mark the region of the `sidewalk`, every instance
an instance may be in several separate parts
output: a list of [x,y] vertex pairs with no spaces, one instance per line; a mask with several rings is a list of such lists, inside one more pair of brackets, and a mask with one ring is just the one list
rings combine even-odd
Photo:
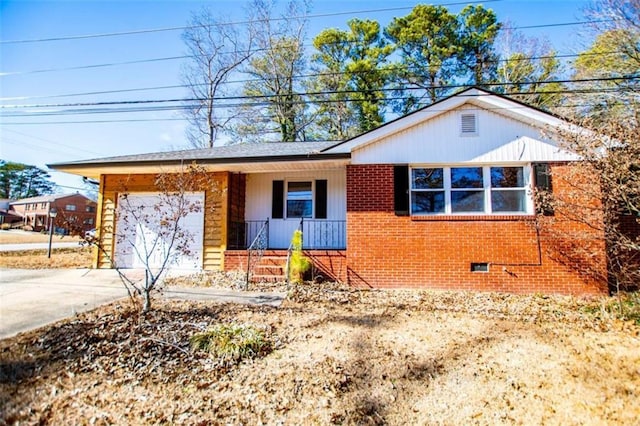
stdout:
[[[107,269],[57,269],[35,270],[0,269],[0,339],[49,324],[128,296],[126,291],[116,271]],[[278,307],[286,297],[286,293],[244,292],[215,288],[191,287],[164,287],[160,294],[154,292],[153,297],[175,300],[211,301],[215,303],[230,303],[264,305]],[[126,271],[128,276],[140,278],[144,276],[143,271]]]

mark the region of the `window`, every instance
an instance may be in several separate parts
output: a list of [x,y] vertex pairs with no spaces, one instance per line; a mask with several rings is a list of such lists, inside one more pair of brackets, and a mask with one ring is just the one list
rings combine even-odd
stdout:
[[288,182],[286,198],[286,213],[287,217],[303,217],[308,218],[313,217],[313,199],[312,182]]
[[413,190],[412,195],[411,206],[413,214],[424,214],[445,213],[445,196],[443,174],[443,168],[419,168],[411,170],[411,181]]
[[93,206],[86,206],[86,212],[88,212],[92,213],[96,211],[96,208]]
[[491,167],[491,208],[492,212],[522,212],[526,211],[526,193],[524,179],[524,171],[522,167]]
[[76,211],[76,205],[71,204],[67,204],[65,207],[65,210],[68,211]]
[[484,187],[483,167],[466,167],[464,168],[450,168],[451,178],[451,211],[454,213],[467,212],[484,212]]
[[93,218],[86,218],[88,219],[84,219],[83,224],[86,225],[92,225],[94,222]]
[[272,213],[271,217],[274,219],[293,218],[306,218],[327,219],[328,209],[328,182],[324,179],[319,179],[314,181],[292,181],[274,180],[272,183]]
[[473,167],[410,168],[410,180],[411,214],[416,215],[443,214],[520,214],[529,212],[530,201],[527,195],[528,175],[529,167],[479,166]]

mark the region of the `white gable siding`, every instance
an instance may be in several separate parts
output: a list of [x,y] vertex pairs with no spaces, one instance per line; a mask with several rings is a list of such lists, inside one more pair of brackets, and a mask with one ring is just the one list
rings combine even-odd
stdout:
[[[558,161],[574,159],[571,155],[560,151],[553,142],[542,137],[541,130],[532,126],[490,111],[471,106],[465,106],[440,115],[428,121],[406,129],[375,142],[353,150],[352,157],[352,164],[435,163],[449,164],[462,163],[528,162],[541,161]],[[477,136],[461,135],[460,112],[473,112],[477,114]]]

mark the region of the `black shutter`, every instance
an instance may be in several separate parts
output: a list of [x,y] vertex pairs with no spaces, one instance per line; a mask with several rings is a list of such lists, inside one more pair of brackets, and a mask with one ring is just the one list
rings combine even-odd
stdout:
[[548,163],[538,163],[534,165],[535,181],[535,187],[539,190],[547,191],[552,192],[552,182]]
[[284,181],[278,180],[274,180],[272,188],[272,219],[280,219],[284,217]]
[[553,196],[552,191],[552,177],[550,171],[549,163],[537,163],[533,165],[535,182],[535,187],[537,191],[536,208],[536,213],[545,215],[546,216],[554,216],[554,209],[552,205]]
[[409,169],[407,165],[394,166],[394,206],[395,214],[401,216],[409,215]]
[[327,180],[316,180],[315,185],[315,218],[320,219],[327,219]]

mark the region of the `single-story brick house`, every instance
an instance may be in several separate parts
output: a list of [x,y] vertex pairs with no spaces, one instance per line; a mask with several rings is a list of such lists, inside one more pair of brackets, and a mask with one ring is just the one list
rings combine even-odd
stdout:
[[[554,195],[563,192],[562,173],[575,156],[559,148],[553,130],[568,124],[558,117],[486,90],[471,88],[347,141],[242,144],[203,149],[112,157],[50,165],[55,169],[99,180],[98,226],[116,227],[114,215],[118,208],[118,192],[124,178],[130,196],[138,194],[142,203],[154,190],[153,184],[156,173],[177,170],[182,163],[198,162],[226,191],[195,194],[206,205],[216,205],[214,211],[192,218],[197,234],[194,267],[209,270],[245,270],[247,263],[247,247],[268,221],[265,258],[276,266],[283,264],[293,231],[302,225],[305,252],[313,261],[318,274],[358,286],[381,288],[399,287],[583,294],[607,292],[607,283],[580,274],[581,265],[568,265],[555,259],[539,232],[533,192],[535,186],[548,186],[552,175]],[[589,266],[606,270],[605,246],[595,244]],[[116,259],[122,252],[112,238],[105,234],[106,247]],[[97,256],[95,267],[109,267],[104,256]]]

